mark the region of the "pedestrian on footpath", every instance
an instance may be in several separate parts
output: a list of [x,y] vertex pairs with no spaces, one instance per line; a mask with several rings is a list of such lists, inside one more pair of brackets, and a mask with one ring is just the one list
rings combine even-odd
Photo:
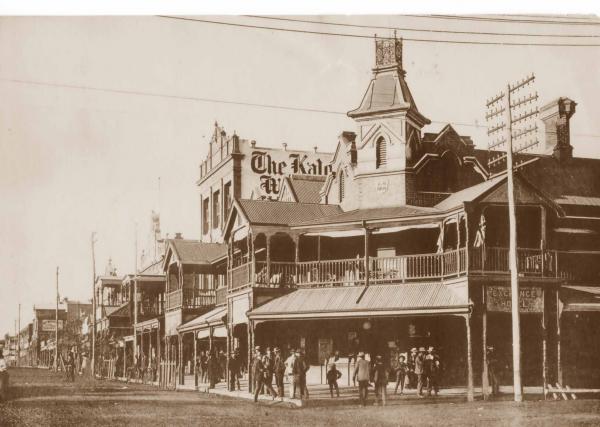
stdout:
[[252,375],[254,382],[254,402],[258,402],[258,396],[263,385],[270,391],[274,400],[277,395],[270,384],[265,384],[265,375],[266,371],[263,362],[263,358],[260,350],[260,346],[255,347],[255,355],[252,366]]
[[210,352],[207,364],[208,377],[209,385],[209,389],[214,389],[217,382],[219,382],[219,363],[216,356],[214,352]]
[[240,390],[240,384],[239,380],[240,370],[240,361],[238,357],[236,352],[232,352],[230,358],[228,367],[229,373],[229,391],[235,391],[237,386],[237,390]]
[[415,360],[418,354],[417,348],[413,347],[410,352],[407,362],[408,373],[408,377],[409,381],[406,388],[416,389],[417,385],[417,376],[415,373]]
[[283,401],[284,395],[284,378],[286,367],[283,356],[282,356],[280,348],[276,347],[275,349],[274,368],[274,372],[278,395],[281,401]]
[[339,389],[337,381],[341,378],[342,374],[336,367],[336,363],[331,363],[329,369],[327,373],[327,384],[328,382],[331,398],[335,397],[333,392],[335,388],[338,399],[340,396]]
[[499,394],[499,384],[497,374],[498,360],[493,346],[488,346],[487,349],[486,360],[488,371],[488,378],[491,389],[492,396],[495,396]]
[[425,347],[420,347],[416,357],[415,358],[415,365],[414,372],[417,377],[417,393],[419,397],[423,397],[423,387],[426,380],[425,371]]
[[388,372],[381,355],[377,355],[375,360],[373,377],[375,385],[376,401],[377,406],[380,402],[382,406],[386,406],[387,396]]
[[[296,354],[296,356],[293,367],[293,371],[295,383],[295,388],[298,387],[300,395],[300,399],[309,399],[309,394],[306,382],[306,374],[309,369],[309,366],[305,358],[304,350],[300,349]],[[295,395],[295,390],[294,391],[294,397]]]
[[401,354],[398,358],[398,362],[397,366],[395,370],[396,378],[395,394],[397,394],[400,385],[400,393],[402,396],[403,392],[405,383],[405,378],[407,374],[407,365],[405,361],[405,356]]
[[286,374],[288,378],[288,381],[290,385],[289,398],[295,398],[295,391],[297,386],[294,379],[293,368],[294,362],[296,357],[296,353],[294,349],[290,349],[290,356],[286,359],[285,363],[286,367]]
[[428,349],[428,353],[425,359],[425,369],[427,377],[427,395],[431,396],[432,390],[437,397],[439,390],[440,361],[439,357],[435,351],[434,347],[430,346]]
[[361,351],[358,354],[358,359],[355,365],[353,380],[356,383],[358,380],[359,392],[359,398],[361,406],[366,406],[367,402],[368,394],[368,389],[370,377],[370,366],[369,362],[365,358],[365,353]]
[[3,355],[3,351],[4,350],[0,349],[0,402],[5,400],[8,389],[9,375],[7,371],[7,364],[5,359]]

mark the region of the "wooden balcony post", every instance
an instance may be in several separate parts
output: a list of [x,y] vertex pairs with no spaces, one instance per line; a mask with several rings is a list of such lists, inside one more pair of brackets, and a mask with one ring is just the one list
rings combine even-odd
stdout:
[[546,244],[546,227],[547,219],[546,210],[544,206],[540,206],[540,215],[541,231],[540,229],[541,235],[540,243],[541,257],[541,272],[543,278],[545,275],[545,266]]
[[199,386],[198,385],[198,381],[197,362],[197,342],[196,335],[195,331],[192,331],[193,340],[194,344],[194,356],[193,361],[194,381],[195,387]]
[[457,241],[456,248],[457,252],[456,259],[457,264],[456,269],[457,277],[460,276],[460,258],[461,260],[460,251],[460,246],[461,242],[460,235],[460,216],[458,212],[456,215],[456,223]]
[[269,286],[271,281],[270,268],[271,260],[270,245],[271,235],[267,235],[266,238],[266,281],[267,281],[266,285]]
[[471,314],[464,315],[466,330],[467,352],[467,398],[468,402],[474,402],[474,388],[473,377],[472,354],[471,331],[470,320]]
[[370,231],[367,227],[366,225],[366,221],[363,221],[364,235],[364,241],[365,263],[365,286],[369,285],[370,278],[369,251],[369,240]]
[[300,235],[294,233],[293,238],[295,246],[295,253],[293,274],[294,280],[294,284],[296,284],[297,285],[300,281],[299,265],[300,251]]

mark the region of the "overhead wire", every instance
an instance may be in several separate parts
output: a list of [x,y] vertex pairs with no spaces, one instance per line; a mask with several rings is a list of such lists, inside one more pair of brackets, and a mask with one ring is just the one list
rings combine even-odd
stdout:
[[477,21],[499,22],[506,23],[517,23],[559,25],[585,25],[596,26],[600,25],[600,20],[590,20],[590,22],[580,21],[562,21],[543,19],[528,19],[508,18],[504,18],[492,16],[457,15],[446,15],[434,14],[430,15],[422,14],[404,14],[405,17],[424,18],[452,20]]
[[[145,96],[149,97],[193,101],[209,103],[224,104],[290,111],[340,115],[347,116],[346,112],[332,110],[271,104],[240,101],[229,100],[216,98],[175,95],[153,92],[149,92],[133,90],[105,88],[90,86],[58,83],[29,80],[2,78],[0,76],[0,81],[15,83],[20,84],[72,89],[129,95]],[[442,124],[449,124],[474,128],[487,129],[487,125],[481,125],[473,123],[456,122],[440,121],[432,120],[431,123]],[[572,134],[576,136],[600,138],[600,134]]]
[[476,31],[466,31],[450,30],[428,29],[409,27],[372,25],[344,23],[320,20],[314,20],[282,17],[259,15],[243,15],[247,17],[268,20],[291,22],[337,26],[352,28],[373,29],[392,30],[416,32],[452,34],[469,35],[502,36],[535,37],[560,38],[600,38],[600,34],[587,35],[581,34],[556,34],[516,33]]
[[[373,39],[373,36],[360,34],[318,31],[266,26],[259,25],[218,21],[210,19],[195,18],[169,15],[156,15],[157,17],[168,19],[202,23],[235,27],[276,31],[317,35],[359,38],[366,39]],[[403,41],[417,42],[455,44],[472,45],[518,46],[547,47],[600,47],[600,44],[552,43],[501,42],[499,41],[474,41],[439,39],[423,39],[408,37],[402,37]]]

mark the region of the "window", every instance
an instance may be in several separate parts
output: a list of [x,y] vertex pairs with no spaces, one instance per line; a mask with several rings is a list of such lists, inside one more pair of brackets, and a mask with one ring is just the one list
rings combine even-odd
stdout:
[[212,222],[213,229],[218,228],[220,225],[220,195],[219,191],[215,191],[213,194],[213,204],[212,208],[213,212],[212,211],[213,219],[213,224]]
[[228,215],[231,207],[232,200],[231,199],[231,182],[229,182],[224,185],[223,194],[224,212],[225,218],[226,220]]
[[339,176],[338,179],[339,188],[338,192],[339,196],[339,202],[342,202],[344,198],[345,189],[344,174],[343,170],[340,170]]
[[387,145],[385,140],[382,136],[377,140],[376,145],[376,168],[379,168],[387,163]]
[[203,224],[202,228],[203,234],[207,234],[209,231],[209,199],[207,198],[203,200],[202,205],[202,220]]

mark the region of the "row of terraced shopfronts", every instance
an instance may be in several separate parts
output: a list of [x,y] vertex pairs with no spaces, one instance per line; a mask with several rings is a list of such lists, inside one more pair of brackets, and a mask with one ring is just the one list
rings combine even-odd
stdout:
[[[124,279],[100,278],[110,290],[107,333],[118,338],[125,367],[138,355],[175,366],[177,384],[195,387],[198,381],[194,362],[202,352],[240,354],[249,370],[254,346],[304,349],[315,373],[336,350],[347,372],[351,357],[359,351],[382,356],[390,364],[413,347],[435,346],[443,363],[442,385],[467,387],[469,392],[486,377],[486,346],[495,346],[501,385],[512,384],[512,348],[509,281],[507,191],[506,176],[487,169],[488,151],[478,150],[468,136],[459,135],[450,124],[435,133],[422,131],[431,122],[418,111],[405,79],[400,40],[377,40],[376,68],[359,108],[347,113],[356,123],[358,132],[341,132],[334,154],[265,148],[226,132],[216,123],[208,154],[199,171],[201,240],[165,239],[164,255],[153,268]],[[562,97],[541,108],[550,155],[525,155],[515,181],[518,227],[518,260],[524,385],[542,386],[547,383],[599,388],[600,374],[594,358],[600,351],[600,196],[600,160],[573,157],[568,124],[576,103]]]

